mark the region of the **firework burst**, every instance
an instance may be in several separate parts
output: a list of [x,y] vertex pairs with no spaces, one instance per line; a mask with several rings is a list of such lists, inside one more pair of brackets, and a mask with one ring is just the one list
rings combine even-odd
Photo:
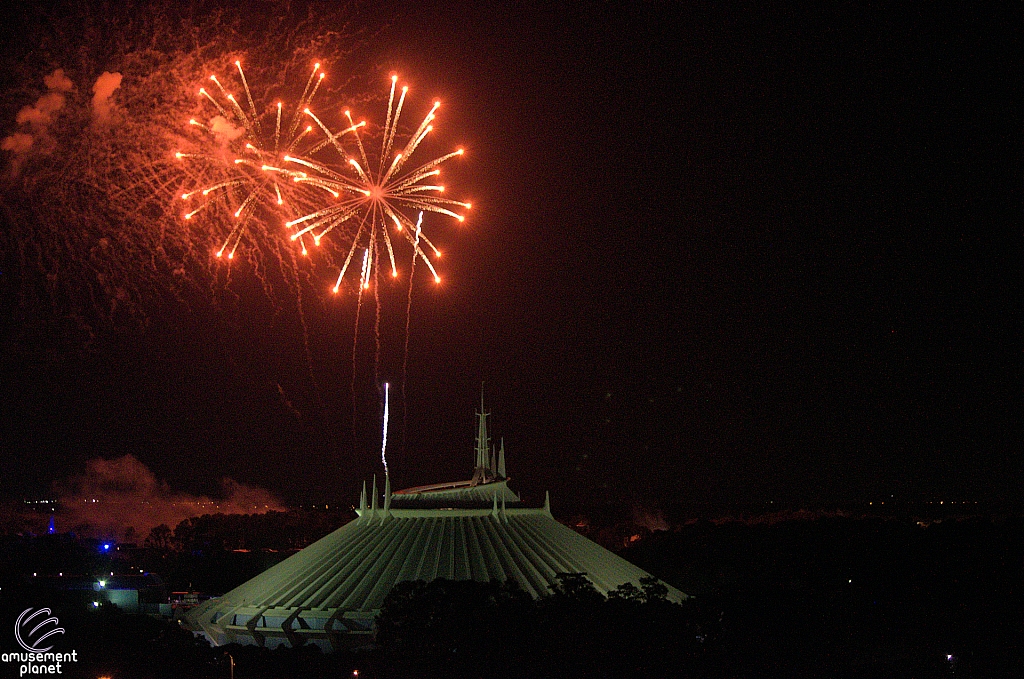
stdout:
[[[310,236],[317,247],[326,236],[341,227],[352,238],[333,290],[337,292],[358,251],[362,249],[359,289],[368,289],[376,261],[386,252],[391,276],[398,277],[393,238],[405,239],[412,247],[412,265],[421,258],[437,282],[441,280],[431,258],[441,258],[441,252],[422,230],[423,212],[439,214],[462,222],[466,217],[460,212],[471,209],[471,203],[444,198],[445,186],[437,182],[444,162],[464,154],[461,147],[422,164],[410,163],[412,157],[431,131],[440,103],[436,101],[399,151],[396,141],[408,87],[397,88],[397,76],[392,76],[386,117],[377,155],[371,158],[360,135],[366,121],[355,123],[350,111],[343,111],[347,124],[335,134],[307,107],[302,111],[316,123],[326,138],[312,149],[333,148],[341,158],[340,167],[290,153],[283,158],[288,167],[301,169],[292,171],[291,181],[296,184],[314,186],[334,198],[327,205],[287,221],[286,226],[295,230],[290,239],[299,241]],[[340,143],[351,134],[356,153],[351,153]]]
[[[309,135],[315,130],[311,124],[303,125],[310,106],[326,75],[316,62],[294,109],[279,101],[266,109],[258,111],[240,61],[235,61],[239,81],[244,91],[244,101],[230,92],[216,75],[209,76],[210,88],[200,87],[198,96],[215,109],[206,123],[191,118],[187,123],[203,135],[205,143],[203,150],[193,153],[175,152],[176,159],[204,166],[212,172],[203,173],[215,178],[210,183],[184,192],[179,197],[189,205],[183,216],[187,221],[205,211],[218,212],[230,224],[227,235],[216,252],[216,257],[233,257],[248,227],[255,223],[267,227],[315,208],[321,202],[318,193],[325,191],[322,181],[310,180],[306,172],[284,168],[287,158],[309,141]],[[311,155],[326,145],[318,144],[303,151]],[[304,239],[299,237],[303,253],[307,253]]]
[[445,161],[464,154],[460,148],[418,165],[409,161],[433,128],[440,102],[436,102],[403,144],[396,143],[408,87],[397,88],[397,76],[392,76],[385,124],[380,135],[379,152],[372,159],[359,133],[368,123],[354,121],[350,111],[344,111],[346,123],[333,132],[310,107],[325,75],[316,63],[294,108],[279,102],[259,112],[240,61],[236,61],[237,79],[244,92],[244,100],[229,91],[216,75],[208,76],[212,86],[199,88],[198,95],[210,109],[207,121],[189,119],[189,125],[204,136],[204,147],[192,153],[176,151],[176,159],[202,167],[210,182],[186,191],[179,197],[189,205],[182,218],[190,220],[204,212],[213,213],[230,226],[215,255],[232,259],[247,230],[257,223],[269,231],[282,221],[289,237],[308,255],[307,242],[318,246],[329,233],[339,234],[345,256],[332,291],[338,292],[347,271],[359,264],[359,290],[367,289],[376,271],[375,264],[385,251],[392,277],[399,276],[393,239],[404,239],[412,248],[412,265],[421,258],[437,283],[441,280],[434,263],[442,253],[423,231],[423,212],[439,214],[463,222],[471,203],[445,198],[445,185],[436,182]]

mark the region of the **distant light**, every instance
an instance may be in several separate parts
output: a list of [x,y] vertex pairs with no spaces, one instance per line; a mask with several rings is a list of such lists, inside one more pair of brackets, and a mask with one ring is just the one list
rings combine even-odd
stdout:
[[954,656],[951,654],[947,654],[946,657],[947,661],[951,661],[952,660]]
[[98,608],[100,604],[99,603],[98,601],[93,601],[93,602],[92,606]]
[[852,579],[850,579],[849,578],[848,583],[852,583]]
[[108,552],[111,546],[110,543],[104,543],[103,546],[103,550]]
[[106,581],[104,580],[99,580],[99,582],[98,583],[101,588],[105,587]]

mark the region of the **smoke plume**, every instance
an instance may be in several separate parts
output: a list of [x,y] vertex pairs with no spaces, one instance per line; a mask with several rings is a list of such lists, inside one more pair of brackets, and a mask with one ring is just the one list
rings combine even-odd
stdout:
[[122,79],[121,73],[103,72],[94,84],[92,90],[94,94],[92,101],[93,121],[98,124],[107,124],[111,122],[111,114],[114,106],[111,101],[114,91],[120,87]]
[[99,458],[87,461],[85,474],[58,483],[58,493],[61,510],[57,517],[60,532],[72,530],[85,535],[141,541],[156,526],[164,524],[172,528],[185,519],[206,514],[248,514],[280,511],[284,508],[269,491],[237,482],[226,477],[222,481],[222,498],[218,499],[173,491],[167,483],[157,479],[151,470],[132,455],[109,460]]
[[28,130],[13,133],[0,141],[0,148],[14,154],[11,165],[12,172],[16,173],[20,168],[26,156],[33,150],[47,153],[53,150],[54,142],[48,131],[49,126],[66,103],[65,93],[74,89],[73,83],[64,73],[63,69],[57,69],[42,79],[48,91],[39,97],[35,103],[21,108],[16,116],[17,125],[28,126]]
[[232,141],[242,136],[245,132],[245,127],[236,126],[222,116],[218,115],[211,118],[209,125],[210,129],[219,145],[225,147]]

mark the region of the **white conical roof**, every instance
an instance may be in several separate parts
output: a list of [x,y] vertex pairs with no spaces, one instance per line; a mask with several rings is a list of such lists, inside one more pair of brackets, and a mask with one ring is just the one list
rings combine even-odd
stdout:
[[[374,617],[396,582],[439,579],[513,582],[536,598],[551,593],[560,573],[583,573],[603,595],[628,582],[638,586],[648,573],[554,520],[547,500],[542,508],[524,508],[504,480],[480,483],[475,480],[421,487],[395,492],[378,505],[375,485],[370,508],[362,497],[356,519],[219,598],[207,602],[188,613],[186,624],[218,645],[235,642],[274,646],[284,643],[295,646],[310,642],[330,651],[372,634]],[[686,595],[670,586],[668,598],[680,602]]]

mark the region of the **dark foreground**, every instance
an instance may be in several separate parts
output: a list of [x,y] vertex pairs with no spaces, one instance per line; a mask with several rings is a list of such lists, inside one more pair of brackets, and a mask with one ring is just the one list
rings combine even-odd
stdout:
[[[624,553],[626,557],[696,597],[680,606],[663,601],[657,587],[622,591],[606,600],[573,576],[564,576],[562,589],[539,603],[499,583],[408,583],[395,590],[380,617],[376,648],[326,655],[312,649],[268,651],[252,647],[211,648],[171,623],[106,608],[89,610],[71,593],[59,594],[9,582],[3,583],[0,617],[7,625],[27,606],[51,608],[67,632],[55,650],[77,649],[79,661],[62,676],[111,677],[229,677],[227,651],[234,659],[236,677],[344,677],[358,670],[360,677],[1013,677],[1024,667],[1024,522],[1015,518],[968,518],[924,525],[905,520],[819,518],[815,520],[697,523],[643,537]],[[17,650],[12,637],[1,650]]]

